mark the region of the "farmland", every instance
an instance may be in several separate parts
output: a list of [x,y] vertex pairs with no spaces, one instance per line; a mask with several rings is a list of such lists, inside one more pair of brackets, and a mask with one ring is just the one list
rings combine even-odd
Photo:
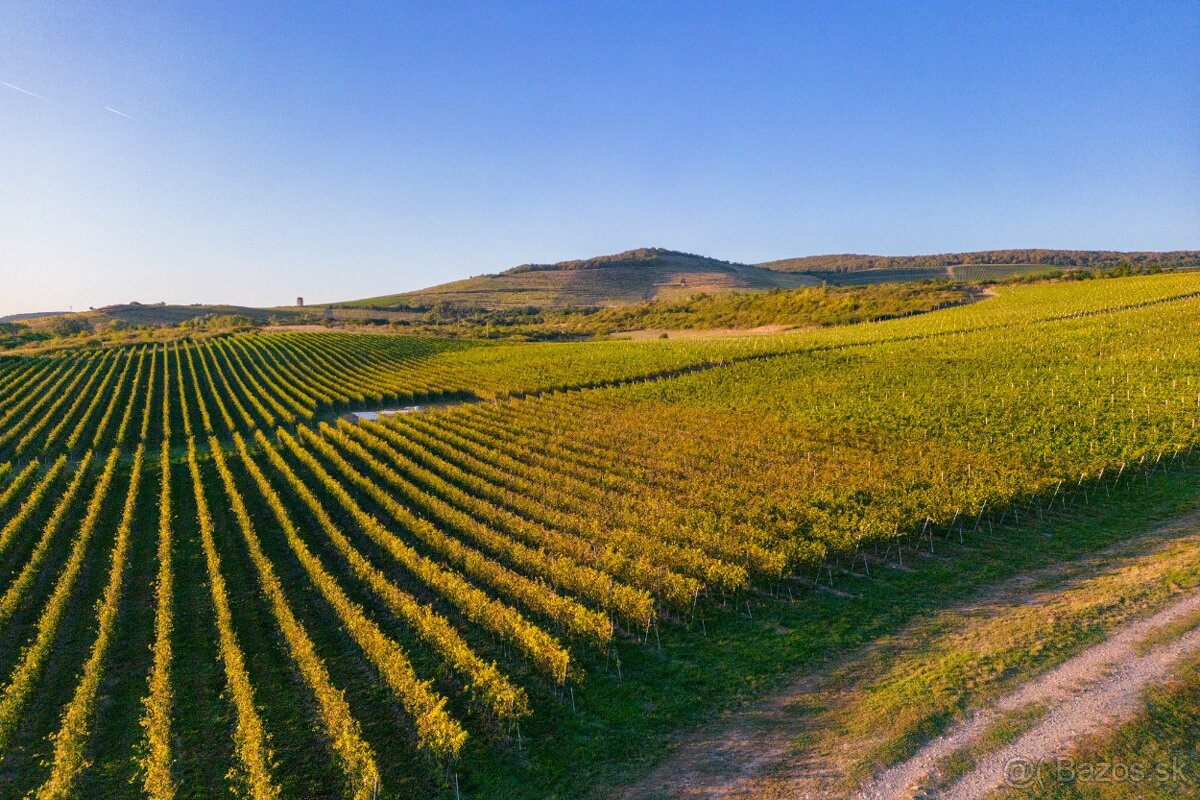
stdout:
[[[1087,556],[1196,498],[1188,476],[1200,437],[1200,275],[1173,274],[999,287],[989,300],[897,319],[754,337],[522,344],[347,333],[247,333],[0,358],[0,796],[274,797],[585,796],[637,777],[666,738],[844,648],[899,629],[930,603],[945,603],[1055,560]],[[355,424],[344,412],[427,404],[445,408]],[[896,736],[913,738],[954,709],[937,707]]]

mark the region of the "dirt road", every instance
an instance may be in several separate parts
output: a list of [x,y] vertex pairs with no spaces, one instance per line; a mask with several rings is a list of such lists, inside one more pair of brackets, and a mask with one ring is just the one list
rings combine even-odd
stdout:
[[[1200,630],[1186,631],[1182,624],[1200,620],[1200,590],[1190,590],[1147,617],[1133,619],[1113,629],[1106,638],[995,700],[918,751],[914,756],[871,778],[854,797],[884,800],[913,797],[982,798],[1004,783],[1006,769],[1068,751],[1076,740],[1138,713],[1142,690],[1167,680],[1182,660],[1200,652]],[[639,781],[615,794],[620,800],[748,798],[759,800],[790,798],[844,800],[846,757],[852,753],[795,746],[796,739],[820,728],[823,717],[806,714],[813,700],[820,706],[835,707],[844,700],[828,683],[830,668],[805,675],[779,691],[686,736],[667,760]],[[1136,564],[1179,544],[1190,554],[1200,540],[1200,514],[1192,514],[1083,560],[1048,566],[1042,573],[1066,573],[1072,581],[1100,574],[1119,563]],[[998,752],[982,756],[970,773],[949,787],[937,774],[939,761],[973,743],[995,722],[1033,705],[1047,709],[1027,733]],[[1042,607],[1041,593],[1028,591],[1038,575],[1029,572],[991,590],[969,608],[985,617],[1013,602]],[[919,628],[896,638],[919,642],[924,634]],[[866,654],[848,655],[848,664],[862,661]],[[940,784],[940,795],[925,789]],[[1163,639],[1152,647],[1146,637]]]
[[1022,782],[1029,766],[1066,752],[1080,738],[1112,727],[1115,722],[1133,717],[1142,706],[1142,691],[1167,679],[1181,660],[1200,653],[1200,628],[1142,652],[1138,645],[1148,637],[1171,628],[1174,624],[1200,613],[1200,591],[1184,597],[1149,618],[1129,624],[1110,637],[1028,683],[926,745],[913,758],[892,767],[861,788],[855,797],[865,800],[890,800],[912,796],[933,773],[942,759],[976,741],[1001,715],[1037,704],[1049,710],[1036,725],[1011,744],[983,758],[972,771],[937,796],[952,800],[981,800],[1010,781]]

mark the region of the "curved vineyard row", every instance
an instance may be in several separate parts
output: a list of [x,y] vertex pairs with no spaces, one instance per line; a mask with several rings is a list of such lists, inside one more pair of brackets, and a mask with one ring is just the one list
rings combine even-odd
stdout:
[[230,771],[244,793],[255,800],[269,800],[279,795],[279,788],[272,774],[272,756],[267,733],[256,705],[254,693],[246,667],[244,654],[235,634],[225,581],[221,568],[221,562],[213,536],[213,524],[198,463],[194,442],[189,441],[187,459],[197,511],[205,564],[216,618],[220,658],[224,668],[226,687],[236,710],[235,747],[237,762]]
[[[277,333],[190,339],[0,361],[0,794],[49,798],[135,791],[159,800],[201,796],[219,785],[246,796],[433,796],[490,757],[522,764],[531,736],[552,749],[555,726],[598,684],[603,698],[619,697],[632,662],[651,671],[729,600],[746,613],[787,579],[889,552],[929,531],[997,515],[1040,514],[1062,496],[1148,473],[1200,443],[1199,281],[1195,275],[1005,289],[993,300],[920,317],[770,337],[540,345],[497,345],[343,333]],[[364,422],[336,418],[347,409],[480,397],[494,400]],[[116,754],[100,732],[125,723],[138,745]],[[581,725],[615,723],[593,704]]]
[[[482,705],[501,720],[512,721],[528,713],[528,706],[525,692],[511,683],[499,672],[494,663],[487,663],[475,653],[448,620],[390,581],[382,571],[368,561],[336,525],[314,493],[296,474],[266,437],[260,431],[257,440],[262,452],[283,478],[286,486],[300,498],[356,576],[366,583],[396,617],[404,621],[457,672],[467,679],[469,689]],[[294,549],[301,550],[302,542],[297,542]]]
[[[109,649],[112,645],[114,627],[123,589],[133,519],[142,472],[144,447],[139,446],[134,456],[130,480],[113,550],[108,580],[97,615],[97,634],[81,677],[63,715],[60,727],[54,735],[54,749],[49,776],[36,792],[37,800],[55,800],[72,796],[79,775],[86,765],[84,752]],[[107,485],[102,478],[101,487]]]

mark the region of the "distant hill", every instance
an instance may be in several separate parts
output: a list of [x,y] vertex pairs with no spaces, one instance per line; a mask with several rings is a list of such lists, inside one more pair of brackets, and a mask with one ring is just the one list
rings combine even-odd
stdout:
[[1113,268],[1125,262],[1135,266],[1151,262],[1167,267],[1200,266],[1200,251],[1132,252],[1032,249],[1015,249],[913,256],[889,256],[846,254],[809,256],[758,263],[757,267],[777,271],[799,273],[844,273],[871,270],[937,270],[963,265],[992,266],[1036,266],[1050,268]]
[[995,281],[1071,268],[1108,269],[1127,263],[1136,268],[1154,262],[1166,268],[1200,268],[1200,251],[1138,252],[1015,249],[917,256],[888,256],[849,254],[810,256],[751,264],[730,262],[694,254],[658,248],[641,248],[611,255],[547,264],[522,264],[499,273],[477,276],[420,290],[333,304],[336,308],[397,312],[423,312],[443,303],[466,309],[503,310],[534,308],[551,310],[572,307],[613,307],[645,302],[685,300],[702,293],[798,288],[826,283],[833,285],[854,285],[942,279],[964,282]]
[[199,317],[211,315],[224,316],[239,316],[256,323],[261,323],[273,320],[297,320],[307,315],[291,310],[257,308],[233,305],[180,305],[132,303],[102,307],[88,313],[99,320],[121,320],[131,325],[174,325]]
[[572,306],[613,306],[659,299],[682,299],[699,293],[728,290],[759,290],[817,285],[820,279],[659,248],[644,248],[595,258],[547,264],[523,264],[497,274],[484,275],[448,283],[421,290],[335,304],[342,307],[388,310],[428,308],[442,301],[461,306],[494,309],[530,307],[557,308]]
[[65,312],[57,311],[55,312],[32,312],[13,314],[0,317],[0,323],[8,323],[27,322],[38,318],[60,316],[71,312]]
[[61,320],[71,320],[95,329],[114,323],[129,326],[171,326],[201,317],[242,317],[254,323],[264,323],[272,321],[298,321],[312,316],[293,310],[256,308],[232,305],[169,305],[164,303],[148,304],[134,302],[91,309],[87,311],[70,313],[14,315],[4,321],[21,321],[36,329],[50,326]]

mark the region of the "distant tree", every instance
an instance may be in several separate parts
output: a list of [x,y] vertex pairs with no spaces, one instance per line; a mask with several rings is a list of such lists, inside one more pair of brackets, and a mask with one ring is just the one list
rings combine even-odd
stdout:
[[68,337],[83,333],[91,333],[91,326],[85,321],[79,318],[63,316],[57,319],[49,328],[50,332],[57,337]]

